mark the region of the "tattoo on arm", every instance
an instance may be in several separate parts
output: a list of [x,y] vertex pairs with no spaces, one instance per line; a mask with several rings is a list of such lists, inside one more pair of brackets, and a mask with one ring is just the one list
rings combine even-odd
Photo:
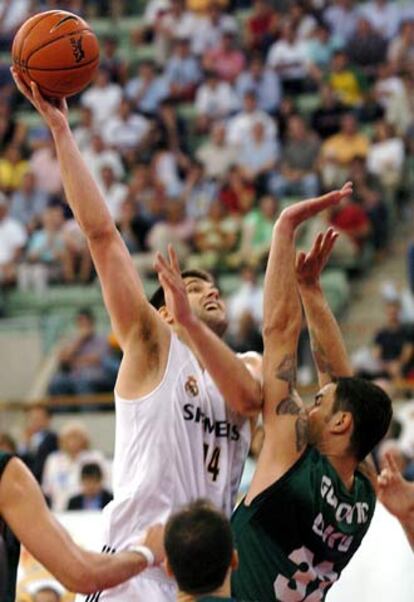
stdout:
[[294,390],[296,383],[296,354],[286,354],[279,364],[276,368],[275,375],[277,379],[284,381],[288,384],[290,394]]
[[316,336],[314,331],[310,330],[309,333],[310,334],[312,351],[314,358],[315,362],[320,373],[325,374],[329,376],[331,380],[335,379],[334,369],[328,358],[325,350],[318,340]]
[[306,411],[298,401],[296,401],[293,395],[282,399],[278,404],[276,408],[276,415],[285,415],[298,416],[295,423],[296,445],[296,450],[299,452],[305,447],[308,441],[308,423]]

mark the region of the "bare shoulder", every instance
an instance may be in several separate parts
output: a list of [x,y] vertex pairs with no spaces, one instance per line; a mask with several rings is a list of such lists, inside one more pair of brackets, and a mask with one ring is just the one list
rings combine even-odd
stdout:
[[27,489],[28,484],[33,484],[34,478],[24,463],[18,458],[14,456],[8,463],[0,480],[0,504],[7,501],[10,496],[13,497],[19,495],[23,495]]
[[241,359],[252,375],[255,379],[261,383],[263,382],[263,358],[261,354],[253,351],[238,354],[239,358]]

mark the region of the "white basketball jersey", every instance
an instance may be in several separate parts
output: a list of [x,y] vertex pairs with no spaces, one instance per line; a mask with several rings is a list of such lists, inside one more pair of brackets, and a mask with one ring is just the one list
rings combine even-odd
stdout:
[[[106,526],[105,541],[108,551],[121,550],[137,542],[137,536],[153,523],[165,523],[172,512],[198,498],[207,498],[229,516],[233,508],[250,442],[250,427],[249,420],[230,410],[207,372],[203,371],[191,350],[172,333],[166,370],[162,381],[153,392],[137,400],[124,400],[115,394],[116,414],[116,434],[113,479],[114,500],[104,509]],[[130,586],[126,585],[102,593],[98,600],[127,600]],[[149,578],[164,582],[169,581],[161,569],[146,570],[143,576],[130,580],[129,585],[140,579]]]

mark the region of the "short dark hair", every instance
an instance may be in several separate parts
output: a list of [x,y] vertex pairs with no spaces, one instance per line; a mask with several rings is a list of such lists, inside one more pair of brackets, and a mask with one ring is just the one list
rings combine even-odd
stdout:
[[28,413],[33,410],[40,410],[44,412],[48,417],[51,417],[53,413],[52,408],[49,404],[42,402],[33,402],[35,403],[30,403],[25,409],[27,413]]
[[233,538],[230,524],[225,515],[213,507],[208,500],[197,500],[176,513],[168,521],[165,531],[165,548],[168,561],[178,585],[183,592],[193,595],[202,595],[212,593],[223,585],[231,564],[233,552]]
[[76,318],[83,317],[87,318],[91,323],[95,323],[95,316],[92,310],[88,307],[83,307],[78,310],[76,314]]
[[[192,277],[208,282],[214,283],[214,279],[209,273],[202,270],[194,269],[190,269],[180,272],[183,279]],[[165,306],[165,296],[163,288],[160,285],[151,296],[149,301],[152,306],[157,310],[164,306]]]
[[91,463],[87,463],[82,466],[81,473],[81,479],[88,478],[93,478],[97,480],[102,480],[103,476],[103,473],[101,467],[98,463],[92,462]]
[[353,416],[354,428],[350,442],[352,452],[358,461],[362,461],[382,439],[386,434],[392,418],[392,401],[385,391],[375,384],[362,378],[350,377],[342,377],[337,379],[336,384],[335,401],[333,407],[333,412],[340,411],[349,411]]

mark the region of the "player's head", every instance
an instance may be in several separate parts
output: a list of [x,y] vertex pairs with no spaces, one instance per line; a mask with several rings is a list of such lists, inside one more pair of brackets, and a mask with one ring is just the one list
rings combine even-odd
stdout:
[[[182,276],[185,284],[191,308],[195,315],[211,328],[219,336],[223,335],[227,327],[227,321],[225,305],[222,299],[218,288],[212,276],[203,270],[190,269],[182,272]],[[159,287],[151,297],[150,302],[168,323],[173,324],[173,320],[171,315],[167,309],[163,287]]]
[[209,502],[205,500],[197,500],[176,513],[169,519],[165,531],[165,547],[169,572],[174,576],[181,591],[194,596],[212,594],[221,587],[230,576],[231,570],[237,568],[237,556],[234,550],[232,532],[228,519]]
[[348,377],[338,379],[335,383],[331,383],[322,388],[316,396],[314,404],[308,409],[309,429],[309,442],[323,451],[334,443],[336,447],[353,456],[358,462],[363,460],[381,440],[385,435],[389,427],[392,416],[392,401],[385,391],[373,383],[360,378]]

